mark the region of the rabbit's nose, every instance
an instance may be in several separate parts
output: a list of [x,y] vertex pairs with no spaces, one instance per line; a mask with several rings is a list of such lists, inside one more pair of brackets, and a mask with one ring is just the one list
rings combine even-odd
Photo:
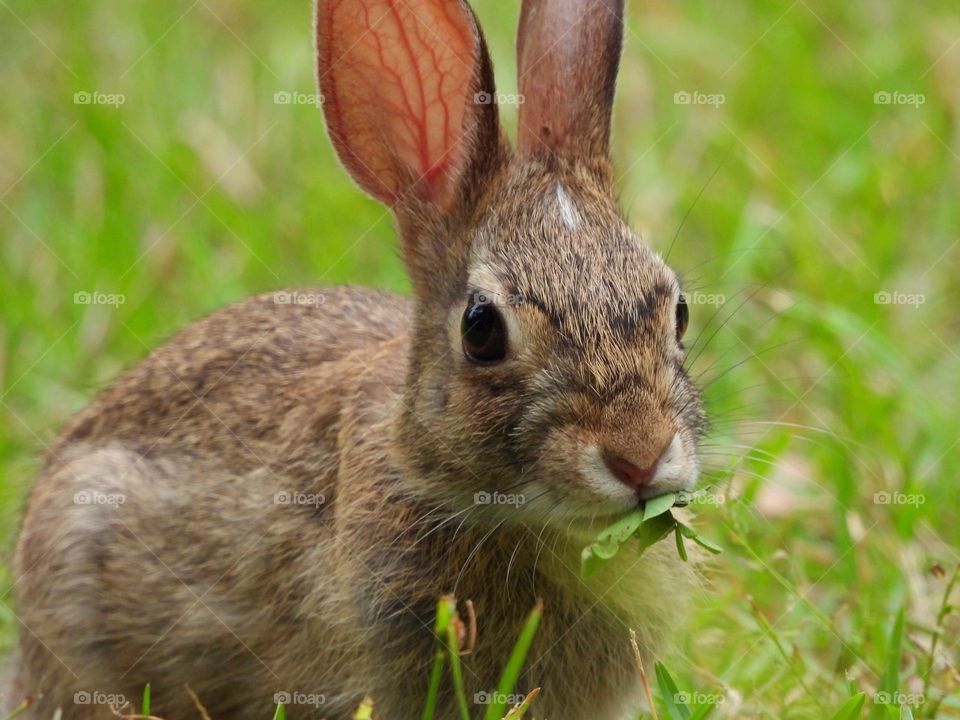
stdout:
[[604,462],[609,471],[622,483],[633,489],[640,490],[651,484],[663,457],[670,450],[671,442],[667,441],[659,451],[652,454],[642,455],[631,453],[618,452],[607,447],[601,452]]
[[636,489],[640,489],[650,484],[656,472],[659,460],[645,466],[640,466],[622,456],[604,452],[603,456],[606,466],[617,479],[629,487]]

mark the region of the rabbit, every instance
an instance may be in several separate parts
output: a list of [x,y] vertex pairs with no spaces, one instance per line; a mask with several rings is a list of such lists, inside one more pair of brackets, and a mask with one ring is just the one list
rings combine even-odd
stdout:
[[[643,658],[650,663],[682,622],[699,575],[665,542],[639,556],[627,547],[587,581],[578,576],[580,553],[600,529],[651,496],[693,488],[699,474],[698,443],[707,422],[700,395],[683,366],[688,309],[676,273],[629,229],[617,208],[609,149],[612,104],[623,35],[623,0],[523,0],[518,36],[519,128],[514,146],[502,132],[491,61],[475,16],[464,0],[318,0],[315,17],[319,84],[328,132],[339,158],[358,186],[394,211],[411,297],[346,286],[266,293],[216,312],[185,329],[120,378],[71,421],[51,446],[29,499],[15,554],[17,614],[22,624],[16,692],[36,698],[28,717],[107,718],[151,684],[154,716],[175,719],[198,716],[187,685],[213,718],[266,718],[281,700],[289,716],[346,720],[366,695],[384,720],[420,718],[437,640],[432,632],[437,601],[445,595],[472,602],[480,634],[462,666],[470,713],[481,716],[529,611],[540,600],[544,615],[515,693],[542,688],[529,716],[561,720],[625,718],[643,702],[628,629],[635,629]],[[462,717],[447,677],[436,708],[438,720]]]

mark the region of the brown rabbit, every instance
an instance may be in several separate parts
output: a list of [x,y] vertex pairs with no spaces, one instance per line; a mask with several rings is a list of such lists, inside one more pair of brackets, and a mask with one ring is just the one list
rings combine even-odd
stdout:
[[[189,684],[214,718],[269,718],[279,698],[290,716],[345,719],[367,694],[384,720],[419,719],[432,659],[436,599],[448,592],[475,604],[481,636],[463,671],[473,712],[480,716],[528,611],[542,597],[546,612],[517,692],[543,687],[532,715],[552,720],[621,719],[640,702],[627,628],[635,628],[649,658],[680,619],[693,574],[664,543],[639,558],[626,550],[587,583],[578,578],[579,551],[601,527],[646,497],[694,485],[698,470],[696,446],[704,421],[699,395],[684,371],[682,343],[688,313],[675,274],[629,230],[616,208],[608,150],[611,108],[622,39],[622,0],[524,0],[518,39],[521,105],[517,148],[510,149],[500,129],[491,62],[474,16],[463,0],[319,0],[316,13],[320,86],[330,135],[344,165],[365,190],[391,207],[398,220],[403,258],[413,283],[412,299],[349,287],[263,295],[220,311],[185,330],[120,379],[74,420],[53,445],[30,499],[16,554],[18,609],[22,624],[18,693],[39,696],[31,717],[111,717],[110,702],[135,701],[145,683],[152,683],[155,714],[176,720],[197,715],[184,686]],[[439,699],[438,719],[459,718],[450,690]]]

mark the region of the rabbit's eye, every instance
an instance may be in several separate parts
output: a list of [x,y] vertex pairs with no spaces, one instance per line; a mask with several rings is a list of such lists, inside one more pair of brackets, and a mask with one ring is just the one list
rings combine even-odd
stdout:
[[679,297],[676,307],[676,337],[679,342],[686,332],[689,320],[689,312],[685,297],[681,294]]
[[466,310],[463,316],[461,324],[462,343],[465,355],[471,360],[481,363],[491,363],[503,360],[506,355],[506,333],[502,316],[495,306],[488,303],[472,303]]

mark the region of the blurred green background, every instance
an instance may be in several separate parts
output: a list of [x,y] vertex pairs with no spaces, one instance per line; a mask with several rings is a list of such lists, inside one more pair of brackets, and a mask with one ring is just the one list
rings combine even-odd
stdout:
[[[727,550],[711,567],[696,611],[665,661],[684,686],[722,698],[716,718],[826,718],[854,691],[898,693],[918,717],[959,717],[956,614],[939,612],[946,586],[960,559],[960,402],[960,325],[957,314],[960,267],[960,19],[955,0],[834,2],[734,0],[673,3],[629,0],[629,27],[615,115],[614,140],[622,208],[637,232],[682,272],[692,304],[691,363],[706,391],[715,427],[703,452],[723,501],[697,510],[699,526]],[[0,95],[0,383],[0,647],[11,649],[15,630],[8,559],[24,498],[43,450],[65,420],[115,376],[189,321],[250,293],[287,286],[351,282],[403,290],[407,288],[387,211],[357,191],[337,164],[309,94],[315,93],[310,2],[221,0],[71,2],[0,0],[3,91]],[[513,42],[519,6],[515,0],[476,0],[503,92],[516,92]],[[123,304],[84,304],[84,293],[120,294]],[[902,644],[890,640],[901,607],[908,618]],[[936,653],[929,651],[938,620],[944,629]]]

